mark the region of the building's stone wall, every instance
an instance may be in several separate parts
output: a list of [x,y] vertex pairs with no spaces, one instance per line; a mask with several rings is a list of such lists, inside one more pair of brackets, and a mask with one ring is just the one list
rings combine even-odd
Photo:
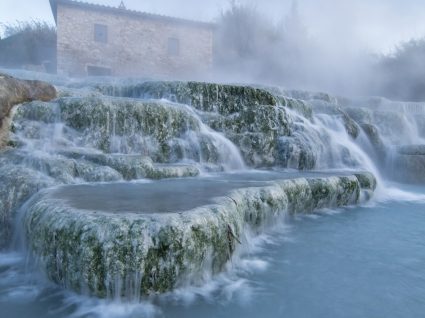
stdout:
[[[111,74],[115,76],[150,76],[169,77],[178,75],[183,76],[208,73],[212,68],[213,36],[213,28],[206,24],[187,23],[175,21],[165,18],[149,18],[117,12],[105,12],[90,9],[86,10],[70,5],[62,4],[57,7],[57,29],[58,33],[57,50],[57,64],[58,73],[73,76],[82,76],[87,75],[87,66],[97,66],[111,69]],[[108,43],[95,42],[94,37],[94,24],[100,24],[108,26]],[[175,38],[179,40],[180,51],[178,56],[170,56],[168,50],[168,38]]]

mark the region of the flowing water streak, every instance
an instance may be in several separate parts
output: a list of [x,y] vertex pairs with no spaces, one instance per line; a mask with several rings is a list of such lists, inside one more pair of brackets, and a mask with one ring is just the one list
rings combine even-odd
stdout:
[[[228,139],[222,134],[214,130],[204,123],[196,111],[196,109],[188,105],[183,104],[173,103],[174,107],[178,107],[183,109],[190,113],[198,122],[200,129],[200,133],[205,135],[211,140],[212,140],[215,147],[218,151],[220,157],[219,162],[222,163],[226,171],[237,170],[246,170],[246,166],[243,159],[239,149]],[[164,99],[164,101],[171,103],[170,101]],[[201,162],[202,164],[202,157]]]
[[307,119],[295,111],[287,108],[286,110],[295,126],[299,126],[295,130],[298,134],[302,135],[304,139],[311,146],[316,157],[316,164],[315,168],[320,170],[339,169],[358,170],[360,169],[372,172],[378,180],[378,185],[381,184],[383,179],[376,165],[370,157],[356,140],[349,136],[345,128],[343,123],[339,117],[322,114],[314,115],[313,120]]
[[[63,112],[68,112],[65,116],[75,116],[69,106],[60,106],[56,103],[50,103],[43,106],[43,111],[50,108],[54,114],[54,120],[46,122],[25,119],[22,125],[23,127],[18,126],[16,136],[23,145],[22,150],[27,152],[29,157],[40,157],[57,156],[65,148],[80,149],[89,153],[95,153],[98,141],[105,138],[109,138],[109,146],[107,152],[114,154],[120,154],[124,155],[141,153],[146,156],[156,156],[160,150],[157,138],[140,129],[139,125],[130,117],[119,123],[119,131],[126,130],[125,134],[118,134],[118,114],[119,108],[115,107],[113,98],[108,102],[104,101],[105,123],[96,123],[105,127],[87,127],[87,131],[82,133],[71,128],[61,117],[64,116]],[[181,122],[182,126],[186,125],[180,136],[175,136],[168,146],[171,147],[175,146],[182,151],[182,158],[176,153],[171,154],[170,163],[187,162],[196,162],[201,166],[214,164],[221,165],[224,170],[242,170],[246,168],[240,152],[234,144],[221,134],[215,131],[206,125],[191,106],[161,101],[146,101],[146,103],[158,103],[164,110],[166,122],[160,124],[166,129],[175,121],[173,108],[178,109],[182,114],[186,113],[187,122]],[[98,130],[105,128],[105,136]],[[27,105],[24,112],[30,112]],[[133,100],[128,102],[141,103]]]
[[[164,99],[160,101],[167,103],[170,107],[174,107],[188,113],[188,116],[194,118],[200,130],[196,132],[187,127],[186,133],[177,140],[183,147],[183,152],[187,157],[183,158],[183,161],[190,161],[196,158],[201,165],[210,164],[204,159],[201,142],[203,137],[213,143],[214,151],[217,151],[218,157],[217,163],[223,166],[225,171],[238,170],[245,170],[246,166],[238,148],[228,139],[220,133],[215,131],[205,124],[193,108],[187,105],[180,104],[171,102]],[[138,135],[139,143],[143,145],[147,155],[152,152],[152,148],[158,146],[147,137],[143,136],[144,133],[140,131],[133,131],[127,136],[117,136],[116,131],[116,113],[112,112],[112,120],[108,120],[108,127],[112,126],[111,131],[111,144],[110,149],[111,153],[128,153],[134,152],[127,143],[128,138],[134,138]],[[169,126],[172,120],[169,113],[168,121],[165,125]],[[198,153],[198,159],[194,153]],[[111,115],[108,112],[108,119]]]
[[[362,130],[355,140],[348,134],[341,119],[337,116],[332,116],[325,114],[314,114],[312,121],[293,110],[285,108],[295,126],[301,127],[296,130],[313,149],[317,157],[316,168],[325,170],[340,169],[351,170],[360,169],[372,172],[377,180],[377,187],[374,198],[375,202],[392,200],[425,202],[425,194],[412,193],[401,189],[390,180],[394,169],[398,169],[392,162],[398,154],[394,144],[400,135],[404,144],[425,144],[425,141],[419,131],[417,121],[407,103],[399,103],[389,112],[401,120],[397,121],[407,133],[397,134],[397,138],[390,134],[388,138],[383,138],[388,153],[386,163],[374,156],[374,152],[370,142]],[[414,110],[424,114],[425,104],[421,103],[414,106]],[[382,136],[387,136],[383,127],[384,123],[376,122]],[[386,110],[395,104],[389,102],[380,108]]]

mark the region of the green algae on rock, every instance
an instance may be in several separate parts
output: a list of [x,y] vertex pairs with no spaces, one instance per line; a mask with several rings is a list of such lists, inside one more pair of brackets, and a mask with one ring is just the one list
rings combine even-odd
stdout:
[[[360,127],[338,104],[338,99],[322,93],[310,94],[306,92],[288,91],[272,87],[214,84],[194,82],[148,82],[138,84],[118,86],[97,86],[98,90],[106,95],[139,98],[164,98],[181,103],[185,103],[198,110],[202,120],[215,130],[222,133],[240,148],[242,156],[248,165],[256,167],[279,165],[290,168],[308,169],[317,168],[316,164],[321,161],[317,152],[313,150],[319,140],[311,140],[307,135],[312,134],[300,126],[299,121],[310,121],[314,123],[314,114],[327,114],[342,122],[345,130],[353,139],[358,138],[360,131]],[[300,164],[293,164],[300,157],[304,158]],[[306,100],[295,99],[300,97],[306,98]]]
[[56,184],[54,180],[39,172],[16,165],[10,164],[1,164],[0,169],[0,249],[6,246],[10,240],[12,235],[12,225],[22,204],[41,189],[50,187]]
[[33,198],[25,218],[25,232],[30,249],[49,278],[61,285],[81,293],[85,292],[100,297],[111,297],[118,296],[134,298],[159,292],[165,292],[189,282],[200,283],[205,273],[215,274],[223,270],[237,247],[237,240],[243,240],[247,230],[257,231],[286,213],[306,213],[322,208],[343,206],[358,203],[361,197],[360,192],[373,188],[374,182],[371,175],[358,174],[357,178],[353,175],[316,178],[303,178],[273,181],[266,185],[232,190],[228,195],[216,199],[216,203],[197,207],[185,212],[169,213],[140,213],[131,212],[115,213],[93,210],[77,209],[62,199],[55,197],[55,190],[45,191]]
[[[44,103],[21,105],[15,112],[13,125],[15,133],[19,133],[29,139],[42,142],[43,133],[48,128],[58,123],[63,123],[61,142],[65,148],[76,147],[94,148],[106,153],[139,154],[145,157],[150,157],[155,163],[175,163],[184,159],[209,164],[224,164],[232,166],[244,166],[241,157],[234,160],[229,157],[239,151],[219,134],[206,126],[190,107],[163,101],[142,101],[138,100],[89,97],[91,98],[63,98],[54,103]],[[158,176],[157,170],[151,172]],[[193,171],[188,174],[193,175]]]
[[240,111],[247,107],[254,107],[260,105],[268,105],[277,106],[277,101],[274,95],[264,90],[248,86],[220,84],[197,82],[180,82],[176,81],[166,82],[146,82],[134,85],[120,87],[110,86],[101,86],[97,88],[106,95],[139,98],[143,98],[160,99],[165,98],[182,104],[186,104],[199,110],[207,112],[217,112],[223,115],[229,115]]

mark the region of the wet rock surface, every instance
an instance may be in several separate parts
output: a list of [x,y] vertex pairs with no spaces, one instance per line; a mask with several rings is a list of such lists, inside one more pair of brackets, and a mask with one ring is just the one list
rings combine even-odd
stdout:
[[12,108],[16,105],[34,100],[48,101],[54,99],[56,96],[56,89],[51,85],[44,82],[32,80],[18,80],[6,74],[0,73],[0,148],[4,147],[8,141],[7,137],[8,133],[9,117]]
[[[256,231],[285,213],[309,212],[318,209],[359,203],[362,191],[373,190],[375,182],[370,174],[359,175],[363,182],[353,175],[313,178],[300,178],[281,180],[276,175],[273,181],[249,182],[232,177],[234,184],[224,189],[220,184],[213,184],[211,180],[195,181],[194,188],[199,189],[204,181],[204,192],[199,193],[205,197],[197,203],[183,202],[180,196],[170,196],[166,205],[159,202],[149,202],[149,195],[134,200],[129,206],[116,204],[112,206],[95,203],[108,193],[108,188],[93,188],[88,202],[82,194],[90,189],[73,186],[45,192],[33,199],[25,220],[26,233],[31,249],[49,278],[59,284],[80,292],[87,291],[91,294],[101,297],[115,296],[128,297],[140,296],[172,290],[186,281],[201,282],[205,273],[215,274],[221,271],[232,256],[239,241],[243,244],[245,231]],[[157,195],[174,193],[174,180],[159,185]],[[159,184],[141,185],[135,187],[149,189]],[[210,186],[220,189],[216,197]],[[124,193],[128,194],[130,185],[124,185]]]
[[196,82],[146,82],[138,84],[120,87],[118,86],[99,86],[98,90],[104,94],[112,96],[122,96],[135,98],[166,99],[190,106],[205,112],[216,112],[222,115],[227,115],[238,112],[247,107],[258,105],[269,105],[276,106],[278,102],[274,95],[265,90],[248,86],[219,84]]
[[318,93],[309,97],[309,101],[304,101],[293,97],[307,96],[305,92],[299,94],[295,91],[288,92],[277,88],[228,85],[191,82],[146,82],[137,85],[111,86],[97,86],[98,91],[111,96],[116,96],[138,98],[163,98],[181,103],[186,103],[198,111],[201,118],[213,129],[222,133],[234,143],[240,150],[245,162],[251,166],[258,167],[280,165],[288,168],[303,169],[310,169],[319,167],[317,163],[327,161],[317,157],[324,156],[324,149],[317,149],[319,144],[324,144],[329,137],[322,132],[313,129],[306,121],[312,121],[313,112],[326,114],[343,123],[343,128],[354,140],[358,137],[360,130],[359,126],[342,108],[335,104],[337,100],[326,95]]

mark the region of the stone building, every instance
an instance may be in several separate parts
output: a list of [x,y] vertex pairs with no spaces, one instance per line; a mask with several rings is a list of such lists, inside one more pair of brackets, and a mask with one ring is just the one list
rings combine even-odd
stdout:
[[112,7],[69,0],[50,0],[51,7],[57,26],[57,73],[71,76],[100,75],[127,76],[152,76],[156,77],[193,76],[204,74],[210,72],[213,62],[213,41],[214,25],[210,23],[200,22],[130,10],[126,9],[122,2],[119,7]]

